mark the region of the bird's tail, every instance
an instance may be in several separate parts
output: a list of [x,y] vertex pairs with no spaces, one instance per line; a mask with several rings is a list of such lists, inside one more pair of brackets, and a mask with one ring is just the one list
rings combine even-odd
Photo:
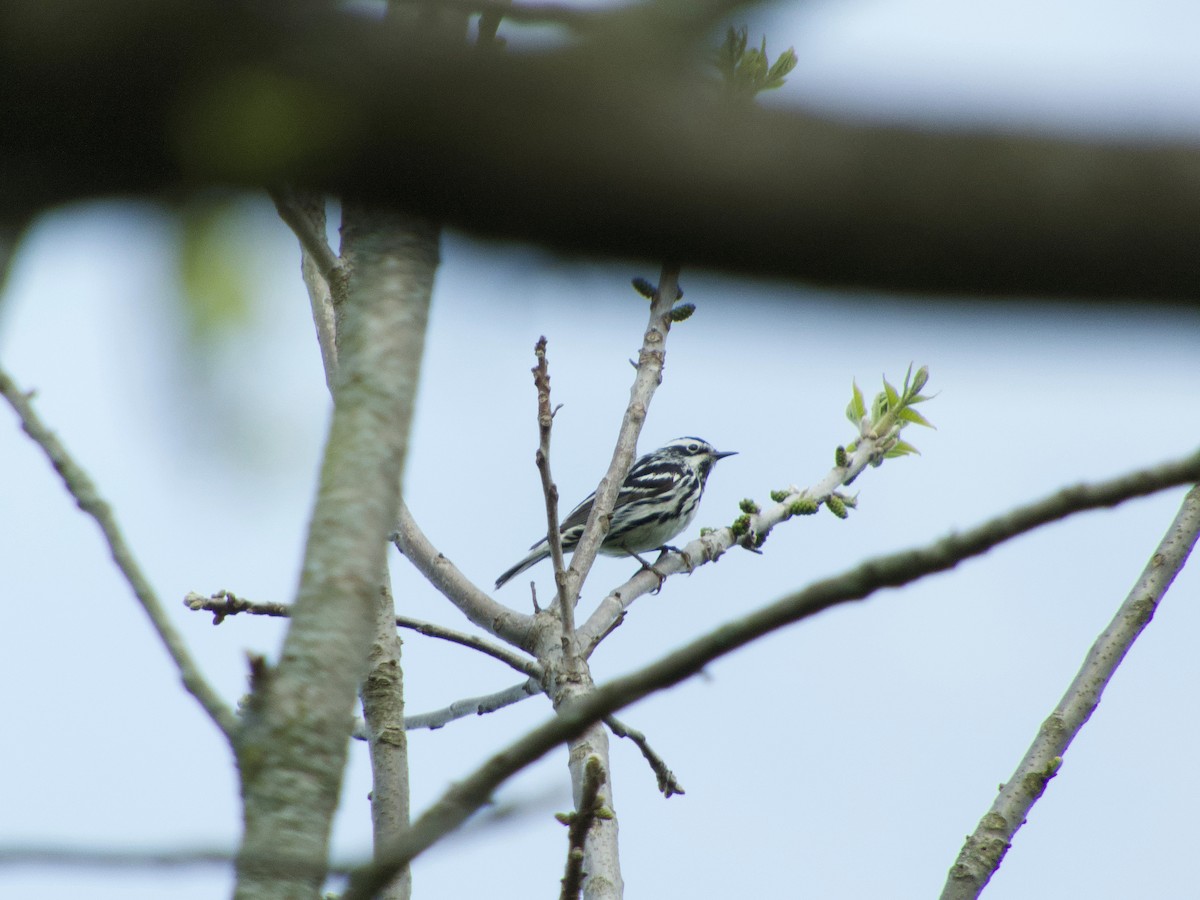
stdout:
[[494,585],[497,590],[513,578],[549,556],[549,551],[546,540],[542,540],[533,547],[528,555],[512,567],[500,575]]

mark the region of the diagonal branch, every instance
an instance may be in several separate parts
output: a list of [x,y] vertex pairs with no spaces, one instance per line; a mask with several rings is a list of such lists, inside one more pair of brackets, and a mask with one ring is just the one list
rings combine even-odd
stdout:
[[340,280],[343,270],[342,262],[328,243],[325,233],[325,218],[323,205],[318,207],[316,202],[289,188],[276,188],[267,190],[280,217],[291,229],[298,239],[302,249],[315,263],[320,274],[331,285]]
[[1015,835],[1061,765],[1064,753],[1097,708],[1103,691],[1134,642],[1149,623],[1165,593],[1185,563],[1200,534],[1200,484],[1187,493],[1178,514],[1111,623],[1093,644],[1082,666],[1051,716],[1043,723],[1032,745],[976,829],[968,838],[950,872],[941,896],[943,900],[965,900],[979,896],[1000,864]]
[[150,583],[138,565],[118,526],[110,505],[100,495],[90,477],[73,459],[59,440],[39,419],[30,402],[30,396],[18,389],[7,374],[0,369],[0,391],[19,416],[24,431],[46,454],[79,507],[96,521],[108,545],[114,562],[134,593],[179,672],[185,687],[197,700],[226,738],[232,742],[239,728],[239,719],[202,675],[182,638],[171,622]]
[[[920,548],[868,560],[844,574],[815,583],[764,608],[696,640],[651,665],[602,686],[594,692],[560,708],[558,718],[539,727],[505,749],[469,777],[460,781],[414,823],[411,833],[389,853],[388,866],[403,865],[478,808],[502,781],[601,717],[686,678],[714,660],[766,634],[841,603],[862,599],[885,587],[895,587],[953,567],[1023,533],[1078,512],[1109,506],[1200,478],[1199,452],[1185,458],[1104,482],[1067,488],[1039,502],[1020,507],[960,534],[950,536]],[[360,871],[342,900],[368,897],[373,885],[389,874],[385,871]]]
[[433,546],[416,523],[402,498],[396,527],[391,537],[397,548],[423,576],[473,623],[516,647],[532,651],[533,617],[516,611],[496,601],[476,586],[448,559]]
[[461,824],[473,812],[488,801],[493,791],[508,778],[600,719],[663,688],[679,683],[715,660],[767,634],[839,604],[864,599],[882,588],[897,587],[950,568],[1021,534],[1082,511],[1114,506],[1127,500],[1200,479],[1200,454],[1200,450],[1187,457],[1104,482],[1068,487],[1040,501],[1017,508],[966,531],[911,550],[869,559],[839,576],[824,579],[695,640],[647,667],[612,681],[558,708],[558,715],[500,751],[469,776],[457,782],[414,823],[410,832],[387,852],[385,864],[375,864],[356,873],[341,900],[365,900],[398,869]]
[[678,296],[679,265],[666,262],[662,268],[658,288],[652,301],[647,327],[639,355],[636,375],[609,468],[597,487],[593,507],[572,557],[563,593],[572,605],[577,602],[580,590],[607,533],[611,514],[622,483],[633,463],[638,439],[654,393],[660,382],[665,359],[665,343],[670,324],[670,311]]
[[684,789],[661,756],[650,746],[644,733],[628,725],[613,715],[607,715],[603,721],[616,736],[631,740],[638,748],[656,776],[658,788],[665,798],[685,794]]

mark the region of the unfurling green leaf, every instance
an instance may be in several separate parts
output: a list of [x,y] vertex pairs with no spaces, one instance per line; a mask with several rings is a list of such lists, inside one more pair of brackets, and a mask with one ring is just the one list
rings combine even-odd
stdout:
[[831,495],[825,500],[825,505],[828,510],[840,519],[846,519],[849,515],[845,504],[839,496],[835,495]]
[[847,418],[855,425],[858,426],[866,415],[866,408],[863,394],[856,381],[852,381],[852,399],[848,405],[846,411]]

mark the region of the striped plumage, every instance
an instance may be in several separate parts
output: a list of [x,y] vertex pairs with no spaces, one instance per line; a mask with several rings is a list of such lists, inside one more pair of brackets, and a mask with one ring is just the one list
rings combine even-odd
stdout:
[[[697,437],[682,437],[637,460],[622,484],[614,507],[609,531],[600,549],[603,554],[617,556],[632,555],[662,547],[690,524],[696,512],[709,474],[717,461],[735,453],[718,451],[711,445]],[[577,506],[560,525],[560,532],[564,551],[574,551],[596,498],[594,492]],[[543,538],[532,546],[529,554],[497,579],[496,589],[550,555],[547,538]]]

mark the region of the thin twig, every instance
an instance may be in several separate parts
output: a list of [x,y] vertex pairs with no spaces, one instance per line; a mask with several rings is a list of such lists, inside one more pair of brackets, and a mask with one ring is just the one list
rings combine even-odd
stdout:
[[1149,623],[1165,593],[1188,558],[1200,535],[1200,485],[1186,495],[1178,514],[1114,618],[1089,651],[1082,666],[1049,718],[1042,724],[1030,748],[974,832],[967,839],[949,874],[941,896],[943,900],[963,900],[978,897],[1000,864],[1015,835],[1063,762],[1063,755],[1098,706],[1102,693],[1134,642]]
[[420,729],[437,730],[452,721],[472,715],[485,715],[542,693],[540,683],[532,678],[521,683],[491,694],[459,700],[442,709],[405,717],[405,729],[409,731]]
[[[468,647],[499,660],[519,672],[539,681],[542,677],[542,669],[537,663],[503,647],[482,638],[412,617],[397,615],[395,621],[397,626],[431,637]],[[226,617],[242,613],[272,617],[289,617],[290,605],[280,603],[248,601],[227,591],[219,591],[209,597],[190,592],[184,599],[184,605],[194,611],[207,611],[213,613],[213,624],[218,626]]]
[[814,615],[833,606],[866,598],[882,588],[897,587],[950,568],[1021,534],[1082,511],[1111,506],[1168,488],[1200,480],[1200,451],[1188,457],[1100,483],[1067,488],[1043,500],[1013,510],[966,531],[915,549],[869,559],[843,574],[819,581],[743,618],[727,624],[642,669],[601,686],[593,692],[561,706],[555,717],[506,747],[465,778],[460,780],[414,822],[406,837],[388,850],[385,861],[356,872],[342,900],[365,900],[399,868],[461,824],[475,810],[487,802],[494,790],[509,777],[605,716],[660,690],[685,680],[716,659],[782,627]]
[[226,738],[231,742],[239,727],[238,717],[203,676],[181,637],[170,620],[151,585],[139,567],[118,526],[110,505],[101,497],[90,477],[73,459],[59,440],[39,419],[27,394],[19,390],[7,374],[0,369],[0,391],[19,416],[24,431],[45,453],[79,507],[96,521],[109,547],[112,559],[134,593],[179,672],[185,688],[193,695]]
[[631,740],[639,749],[656,776],[658,788],[666,799],[674,795],[684,795],[685,791],[663,759],[650,746],[644,733],[627,725],[613,715],[607,715],[603,721],[616,736]]
[[320,273],[332,287],[342,270],[342,263],[327,241],[324,229],[325,217],[322,210],[320,216],[314,215],[314,208],[294,191],[284,188],[274,188],[267,190],[280,217],[291,229],[298,239],[304,252],[312,258]]
[[660,383],[665,359],[665,342],[670,326],[670,311],[679,293],[678,283],[679,265],[663,264],[656,294],[651,303],[649,318],[637,364],[637,371],[609,467],[597,488],[592,509],[572,557],[572,563],[567,572],[565,593],[570,603],[574,604],[608,530],[608,522],[621,486],[633,463],[638,438],[655,391]]
[[585,840],[597,818],[605,816],[605,799],[600,793],[601,788],[607,780],[604,764],[597,756],[590,756],[584,766],[584,778],[577,811],[563,818],[568,826],[568,852],[559,900],[576,900],[580,895],[585,874],[583,867],[585,855]]
[[536,456],[536,462],[541,480],[547,517],[547,538],[557,591],[557,598],[562,626],[563,653],[573,657],[575,636],[574,604],[568,601],[566,594],[566,577],[558,510],[559,492],[551,474],[550,457],[551,434],[554,415],[550,401],[550,379],[546,354],[546,338],[542,335],[535,346],[536,366],[532,369],[537,395],[539,446]]
[[[215,867],[228,867],[237,857],[234,851],[227,849],[202,849],[192,845],[175,849],[144,850],[90,847],[86,848],[64,847],[48,845],[0,846],[0,868],[31,867],[102,869],[136,869],[140,870]],[[344,874],[353,870],[354,864],[345,861],[328,864],[281,854],[256,859],[260,865],[295,869],[310,870],[315,874]]]

